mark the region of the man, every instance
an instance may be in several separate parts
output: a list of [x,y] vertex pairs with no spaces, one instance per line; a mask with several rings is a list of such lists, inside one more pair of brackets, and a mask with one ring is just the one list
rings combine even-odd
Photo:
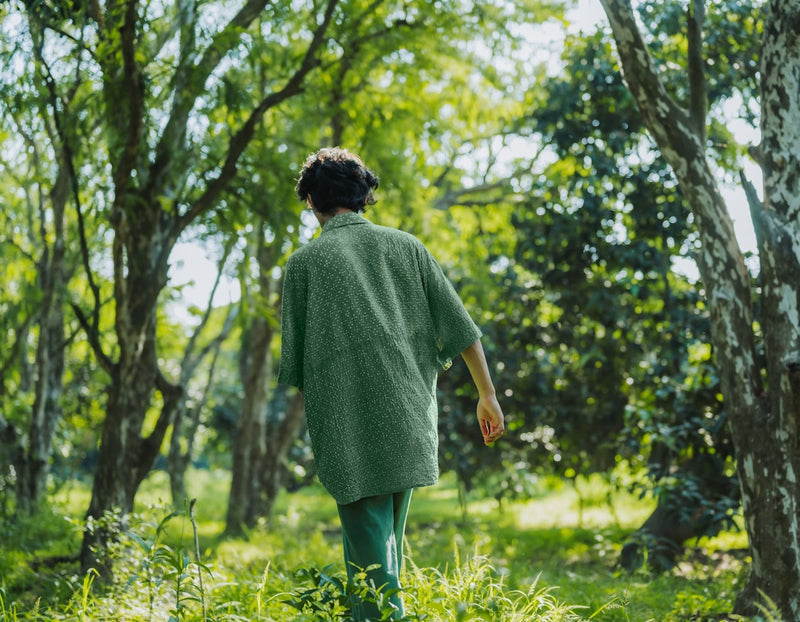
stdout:
[[[398,230],[374,225],[359,214],[373,202],[378,179],[353,153],[337,148],[319,150],[305,161],[296,188],[299,198],[307,202],[322,226],[321,235],[291,255],[286,266],[282,307],[282,347],[279,381],[303,390],[309,432],[319,479],[337,502],[342,525],[344,555],[349,577],[371,565],[381,566],[368,574],[378,587],[397,588],[402,560],[402,541],[412,488],[434,484],[438,480],[436,378],[439,370],[448,368],[452,358],[461,353],[479,392],[477,415],[484,442],[489,445],[504,434],[504,417],[496,396],[480,340],[481,334],[434,258],[414,236]],[[357,620],[379,615],[364,603],[353,612]],[[403,615],[402,601],[397,594],[389,600],[397,607],[396,618]]]

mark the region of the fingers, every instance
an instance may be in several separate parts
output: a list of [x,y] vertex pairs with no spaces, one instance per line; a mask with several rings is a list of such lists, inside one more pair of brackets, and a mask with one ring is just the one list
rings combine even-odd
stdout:
[[488,445],[494,442],[504,435],[505,428],[501,419],[499,425],[494,425],[488,420],[483,420],[481,423],[481,429],[485,445]]
[[479,424],[485,445],[489,445],[499,439],[505,433],[504,418],[501,408],[495,397],[480,399],[477,407]]
[[488,445],[498,440],[505,432],[504,428],[503,429],[495,430],[489,434],[484,434],[484,444]]

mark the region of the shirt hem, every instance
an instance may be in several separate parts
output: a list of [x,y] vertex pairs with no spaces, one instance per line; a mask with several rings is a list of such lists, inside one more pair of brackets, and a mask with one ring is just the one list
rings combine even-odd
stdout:
[[303,384],[297,375],[289,374],[283,374],[279,373],[277,379],[278,384],[283,384],[296,387],[301,390],[303,389]]
[[358,493],[344,497],[338,497],[328,490],[338,505],[346,505],[360,500],[369,497],[381,495],[391,494],[405,490],[430,486],[434,485],[438,483],[438,477],[431,480],[424,480],[406,485],[400,483],[396,486],[378,487],[374,489],[366,489]]

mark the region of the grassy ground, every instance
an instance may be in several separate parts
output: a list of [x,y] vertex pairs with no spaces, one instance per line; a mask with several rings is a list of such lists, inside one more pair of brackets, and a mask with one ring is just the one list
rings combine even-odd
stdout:
[[[739,551],[747,545],[744,532],[727,532],[714,539],[693,543],[686,557],[672,572],[657,577],[619,572],[614,563],[624,538],[647,517],[652,505],[621,492],[611,493],[601,481],[582,482],[580,500],[575,488],[557,481],[544,482],[535,496],[525,501],[500,505],[494,500],[472,500],[464,518],[455,486],[447,478],[439,486],[415,491],[408,523],[404,596],[409,620],[598,620],[610,622],[670,622],[734,620],[728,613],[747,569]],[[194,562],[192,525],[185,513],[168,520],[161,531],[156,527],[168,514],[164,473],[154,473],[142,488],[136,515],[118,550],[119,568],[115,585],[102,589],[80,574],[72,557],[80,545],[80,515],[88,503],[88,490],[78,484],[62,489],[53,501],[53,512],[27,524],[5,524],[0,539],[0,620],[202,620],[206,620],[334,620],[346,597],[337,593],[336,582],[344,577],[335,504],[318,486],[280,497],[272,520],[241,539],[222,538],[227,482],[226,474],[200,471],[191,476],[204,571]],[[304,615],[284,602],[291,599],[308,610]]]

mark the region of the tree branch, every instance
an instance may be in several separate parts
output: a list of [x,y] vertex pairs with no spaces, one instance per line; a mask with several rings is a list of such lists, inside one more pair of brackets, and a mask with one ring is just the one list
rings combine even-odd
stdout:
[[705,144],[706,130],[707,98],[705,72],[703,56],[703,32],[705,13],[704,0],[692,0],[687,12],[688,24],[688,70],[690,98],[689,107],[689,113],[702,146]]
[[[138,0],[124,0],[122,7],[122,23],[118,26],[114,17],[119,9],[116,3],[108,2],[105,17],[113,17],[105,22],[111,34],[101,31],[98,34],[108,50],[101,60],[106,111],[108,116],[107,125],[112,132],[119,135],[119,140],[111,140],[111,154],[115,192],[112,213],[120,208],[128,195],[128,188],[140,157],[144,125],[144,82],[140,65],[137,60],[137,42]],[[118,61],[117,50],[122,60],[121,65]]]
[[181,33],[179,63],[175,74],[173,91],[174,95],[173,104],[169,119],[156,148],[156,154],[150,169],[148,185],[148,195],[165,194],[165,185],[173,179],[172,171],[176,154],[182,150],[185,139],[189,115],[197,99],[203,92],[208,78],[231,48],[232,44],[263,10],[271,0],[249,0],[221,31],[216,34],[198,62],[193,63],[197,54],[195,32],[197,13],[196,0],[182,0],[177,4],[178,18]]
[[95,327],[91,325],[88,319],[76,302],[70,302],[71,307],[88,338],[89,343],[96,355],[101,366],[109,375],[113,374],[116,365],[105,353],[99,340],[99,334]]
[[281,89],[267,95],[252,112],[246,122],[230,140],[227,155],[219,175],[211,181],[205,191],[177,221],[176,236],[200,215],[213,205],[236,173],[238,160],[253,138],[256,126],[266,111],[302,91],[302,83],[308,73],[318,65],[316,54],[323,42],[328,27],[339,0],[328,0],[326,10],[322,21],[316,29],[312,40],[298,69]]
[[[79,240],[83,265],[94,301],[91,324],[75,302],[71,304],[90,341],[103,367],[110,373],[112,364],[110,360],[103,351],[99,339],[99,314],[102,306],[99,287],[95,281],[89,259],[89,251],[77,177],[75,169],[73,148],[64,126],[59,98],[56,88],[56,83],[51,70],[42,53],[43,40],[34,36],[37,43],[34,47],[35,57],[42,71],[53,114],[55,130],[60,143],[67,174],[69,178],[72,197],[77,213]],[[73,93],[77,88],[81,77],[76,72],[76,82],[73,88]],[[29,20],[35,19],[30,15]]]
[[[74,43],[79,47],[81,51],[89,55],[93,60],[97,60],[95,49],[91,46],[86,45],[82,37],[79,38],[62,29],[52,24],[44,24],[43,26],[62,37]],[[81,35],[83,35],[83,28],[81,31]],[[81,55],[75,55],[79,58]]]
[[139,469],[137,473],[138,481],[142,480],[150,469],[160,448],[167,430],[173,418],[173,413],[177,411],[177,406],[184,393],[183,387],[169,382],[160,371],[156,374],[155,383],[157,390],[161,393],[163,402],[162,408],[153,430],[147,437],[143,438],[140,446],[138,459],[135,463]]
[[764,213],[764,206],[758,196],[756,189],[747,177],[743,169],[739,174],[741,183],[744,190],[749,210],[757,239],[757,244],[758,248],[763,248],[763,244],[765,232]]
[[234,321],[238,314],[238,306],[230,304],[222,330],[218,334],[213,340],[203,347],[197,357],[198,361],[203,359],[207,354],[213,350],[218,349],[220,344],[227,339],[230,334]]
[[[503,201],[507,201],[511,198],[505,190],[511,182],[517,176],[513,175],[495,181],[490,183],[478,185],[468,188],[462,188],[448,192],[437,198],[433,205],[434,209],[441,210],[446,210],[456,205],[465,206],[484,206],[497,203]],[[470,198],[493,190],[503,190],[497,199],[488,198],[484,199]]]
[[8,373],[12,365],[18,357],[23,339],[27,336],[27,332],[36,317],[36,314],[29,314],[24,320],[21,325],[17,327],[14,331],[15,338],[13,343],[10,348],[6,349],[8,356],[0,368],[0,396],[6,395],[7,391],[6,389],[5,380],[9,377]]
[[123,25],[120,31],[120,43],[123,62],[124,88],[125,97],[128,103],[126,113],[128,124],[127,133],[123,157],[120,161],[117,176],[123,186],[127,186],[129,175],[135,167],[139,155],[144,123],[144,88],[140,66],[136,59],[137,24],[138,18],[138,0],[126,0]]
[[698,137],[689,114],[672,100],[663,85],[636,22],[630,0],[600,0],[609,19],[616,43],[617,52],[620,58],[623,75],[643,117],[648,128],[663,151],[672,150],[684,157],[694,158],[697,154]]
[[3,236],[0,240],[0,244],[6,244],[16,249],[24,258],[28,260],[35,266],[37,262],[36,258],[23,248],[19,243],[12,239]]
[[[541,145],[537,151],[529,161],[529,165],[519,167],[509,175],[492,181],[487,181],[492,164],[487,167],[483,174],[484,183],[471,187],[445,191],[435,201],[433,207],[439,210],[446,210],[456,205],[471,207],[480,207],[502,202],[511,202],[513,195],[509,195],[504,191],[513,181],[530,172],[534,164],[545,150],[548,145]],[[440,189],[445,186],[445,174],[455,167],[451,161],[432,185]],[[476,199],[470,198],[488,192],[503,189],[497,198]]]
[[218,263],[216,278],[211,289],[203,316],[200,322],[193,332],[185,351],[181,368],[181,374],[182,380],[186,373],[190,378],[197,364],[203,357],[209,348],[204,348],[198,356],[194,357],[195,345],[199,336],[207,324],[210,317],[213,306],[213,301],[223,273],[224,267],[235,243],[234,239],[231,239],[224,247],[222,256]]

